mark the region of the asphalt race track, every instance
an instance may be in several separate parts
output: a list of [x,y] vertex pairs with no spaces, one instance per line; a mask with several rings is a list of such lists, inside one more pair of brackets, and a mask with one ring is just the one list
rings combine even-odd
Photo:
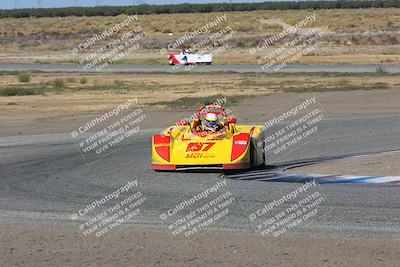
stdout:
[[[303,65],[297,65],[293,64],[278,71],[281,72],[295,73],[312,72],[328,72],[351,73],[376,73],[378,67],[383,67],[377,65],[353,65],[347,64],[343,65],[339,64],[325,65],[317,65],[313,64]],[[85,71],[81,65],[73,64],[0,64],[0,71],[25,71],[32,70],[46,72],[98,72],[94,69],[86,70]],[[137,64],[133,65],[115,65],[108,68],[101,72],[142,73],[166,73],[187,72],[184,66],[179,68],[174,68],[168,65],[146,65]],[[241,65],[200,65],[192,69],[188,66],[190,72],[201,72],[205,73],[214,72],[225,72],[248,73],[260,73],[264,72],[273,74],[274,70],[270,68],[264,71],[259,65],[249,65],[243,64]],[[385,72],[394,73],[400,73],[400,65],[384,65],[383,68]]]
[[[222,181],[220,173],[198,172],[155,172],[149,169],[151,153],[150,146],[151,135],[158,130],[157,129],[145,131],[142,137],[124,146],[110,155],[90,165],[85,163],[69,134],[62,134],[4,137],[0,138],[0,221],[5,222],[48,223],[71,224],[70,216],[75,212],[76,204],[83,203],[90,197],[108,189],[112,184],[114,188],[135,177],[152,203],[152,207],[145,210],[138,224],[148,227],[158,227],[162,226],[159,214],[169,208],[169,203],[182,196],[190,197],[193,193],[202,190],[206,184]],[[343,184],[327,184],[318,188],[329,200],[321,204],[324,216],[296,228],[292,231],[314,234],[327,234],[363,237],[381,237],[396,238],[400,237],[400,193],[397,185]],[[276,163],[277,165],[292,161],[303,162],[308,159],[317,158],[323,159],[352,154],[374,153],[384,151],[399,150],[400,117],[380,117],[382,118],[338,119],[328,121],[332,128],[313,142],[307,144]],[[294,183],[254,180],[238,180],[228,176],[227,181],[231,190],[244,207],[249,208],[262,205],[262,199],[299,187],[302,183]],[[236,216],[232,219],[213,228],[226,229],[243,232],[251,231],[246,213],[236,204],[230,211]],[[321,128],[328,127],[328,123],[324,121]],[[268,169],[264,169],[265,173],[268,174]]]

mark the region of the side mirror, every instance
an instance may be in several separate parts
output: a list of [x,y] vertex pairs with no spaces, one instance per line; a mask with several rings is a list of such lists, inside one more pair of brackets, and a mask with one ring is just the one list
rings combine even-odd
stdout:
[[233,124],[235,124],[237,122],[236,118],[229,118],[228,121],[228,123]]

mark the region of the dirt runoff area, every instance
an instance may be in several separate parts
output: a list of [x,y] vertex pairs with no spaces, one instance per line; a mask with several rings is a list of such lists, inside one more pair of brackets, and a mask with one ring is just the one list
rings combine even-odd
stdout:
[[113,236],[119,242],[106,241],[102,243],[91,243],[77,242],[79,235],[74,228],[41,227],[35,226],[22,227],[11,225],[1,225],[0,230],[0,256],[3,266],[161,266],[396,266],[400,260],[400,240],[355,239],[293,235],[286,235],[282,237],[261,237],[256,235],[225,232],[209,232],[196,239],[196,243],[183,240],[172,240],[165,230],[160,229],[156,230],[128,229]]

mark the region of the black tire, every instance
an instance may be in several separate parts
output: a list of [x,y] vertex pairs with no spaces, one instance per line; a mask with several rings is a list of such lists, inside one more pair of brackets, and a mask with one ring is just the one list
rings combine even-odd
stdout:
[[252,143],[250,146],[250,169],[254,169],[255,168],[254,159],[254,151]]
[[[261,166],[265,166],[265,151],[263,147],[263,150],[262,155],[263,161],[264,162],[259,165],[257,165],[256,158],[254,154],[255,153],[259,153],[259,151],[257,149],[256,144],[252,142],[251,146],[250,147],[250,161],[251,169],[257,168]],[[258,154],[257,156],[259,156]]]

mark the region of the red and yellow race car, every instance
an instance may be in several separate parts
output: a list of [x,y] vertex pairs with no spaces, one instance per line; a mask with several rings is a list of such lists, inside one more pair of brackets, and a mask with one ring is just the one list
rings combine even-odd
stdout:
[[154,135],[152,141],[152,168],[155,170],[175,170],[196,169],[200,168],[207,169],[219,169],[223,170],[242,169],[248,169],[254,167],[263,165],[265,161],[263,134],[264,125],[237,125],[235,117],[228,117],[224,107],[216,105],[207,105],[197,110],[195,119],[190,122],[182,121],[176,125],[169,127],[160,134]]

